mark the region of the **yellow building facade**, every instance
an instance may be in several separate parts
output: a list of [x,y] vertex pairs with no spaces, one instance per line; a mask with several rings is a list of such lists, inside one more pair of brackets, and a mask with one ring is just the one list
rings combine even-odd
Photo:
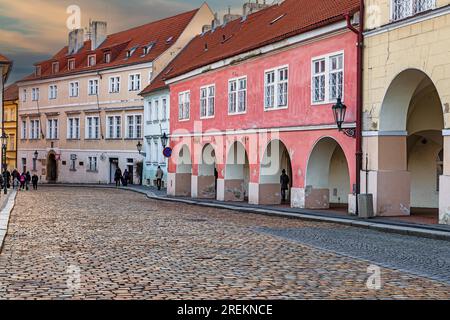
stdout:
[[10,172],[17,168],[17,133],[18,103],[19,105],[18,89],[17,85],[13,84],[6,88],[5,87],[4,100],[4,124],[5,126],[4,131],[8,137],[7,146],[7,167]]
[[361,191],[373,194],[375,214],[379,216],[387,216],[434,215],[437,223],[450,224],[450,0],[366,0],[365,5],[365,31],[363,105],[363,144],[364,160]]

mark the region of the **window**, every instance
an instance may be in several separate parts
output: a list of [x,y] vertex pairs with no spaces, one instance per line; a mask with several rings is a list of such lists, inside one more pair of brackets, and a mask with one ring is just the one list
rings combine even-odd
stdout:
[[107,136],[108,139],[120,139],[121,137],[121,123],[122,117],[120,116],[108,116],[107,119],[107,123],[108,127]]
[[27,100],[27,89],[23,89],[23,94],[22,98],[23,102],[26,102]]
[[58,119],[48,119],[47,124],[47,139],[54,140],[54,139],[58,139]]
[[148,121],[152,121],[152,101],[148,101]]
[[435,0],[392,0],[391,17],[392,20],[400,20],[428,10],[435,9]]
[[32,88],[32,100],[34,101],[38,101],[39,99],[39,88]]
[[27,139],[27,122],[26,120],[22,120],[22,124],[21,139],[23,140]]
[[212,117],[214,116],[215,100],[215,85],[209,85],[211,86],[204,87],[200,89],[200,110],[201,112],[200,117],[203,118]]
[[22,158],[22,172],[27,172],[27,160],[26,158]]
[[189,120],[190,116],[190,91],[186,91],[188,92],[183,92],[179,94],[179,120]]
[[67,138],[67,139],[72,140],[80,139],[80,118],[68,118]]
[[96,55],[89,55],[88,58],[88,67],[92,67],[96,65]]
[[152,155],[152,161],[153,163],[157,163],[158,161],[158,139],[153,139],[153,146],[152,151],[153,151],[151,155]]
[[15,136],[14,134],[10,134],[8,140],[9,138],[10,145],[9,149],[10,151],[14,151],[15,149]]
[[72,82],[70,83],[69,84],[69,96],[72,97],[78,97],[79,95],[79,82]]
[[111,61],[111,54],[110,52],[106,52],[105,54],[104,52],[104,59],[105,63],[110,63]]
[[70,70],[74,70],[75,68],[75,59],[69,59],[68,62],[68,68],[69,72]]
[[152,121],[157,122],[159,119],[159,102],[161,101],[157,100],[154,100],[154,109],[152,113],[153,117]]
[[167,98],[163,98],[162,101],[162,120],[165,121],[166,121],[168,117],[167,116],[167,111],[168,113],[167,107],[167,103],[168,99]]
[[118,76],[114,77],[111,77],[109,80],[109,92],[112,93],[116,93],[120,92],[120,77]]
[[49,88],[49,100],[52,100],[57,98],[57,86],[55,85],[50,85]]
[[312,64],[312,103],[333,103],[338,97],[344,99],[344,57],[342,53],[338,54],[335,54],[324,57],[313,59]]
[[41,69],[42,71],[41,66],[36,66],[35,74],[37,77],[41,76]]
[[88,89],[89,95],[97,95],[98,93],[98,86],[99,82],[98,79],[90,79],[88,83]]
[[140,115],[131,115],[127,116],[127,138],[130,139],[141,139],[142,135],[142,116]]
[[59,62],[53,62],[52,65],[52,73],[55,74],[59,72]]
[[35,119],[30,121],[30,139],[35,140],[40,139],[40,121],[37,119]]
[[288,67],[283,67],[265,72],[265,109],[272,109],[283,108],[287,107],[288,103]]
[[229,106],[228,108],[229,114],[240,114],[246,112],[247,98],[247,78],[245,77],[243,78],[230,80],[229,83],[229,103],[228,101]]
[[98,168],[97,167],[97,157],[93,156],[89,156],[91,157],[88,157],[88,171],[93,172],[97,172]]
[[85,138],[88,139],[99,139],[100,124],[100,120],[98,116],[88,116],[90,117],[86,117],[86,131]]
[[133,74],[129,76],[129,91],[136,91],[140,90],[141,84],[140,78],[140,74]]

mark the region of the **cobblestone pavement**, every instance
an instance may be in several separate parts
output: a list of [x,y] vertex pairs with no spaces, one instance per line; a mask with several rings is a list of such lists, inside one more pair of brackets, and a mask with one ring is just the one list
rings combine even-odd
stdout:
[[[450,298],[450,285],[443,281],[436,281],[392,268],[381,267],[381,290],[368,289],[366,283],[371,274],[367,272],[371,262],[337,253],[333,248],[321,249],[307,244],[295,237],[279,234],[278,230],[315,230],[312,236],[328,234],[333,237],[340,230],[351,235],[354,229],[338,225],[294,220],[164,202],[152,201],[139,194],[114,189],[58,188],[42,188],[36,192],[22,192],[18,195],[16,207],[12,213],[9,231],[0,258],[0,299],[201,299],[230,298],[313,299],[401,299],[414,298],[421,299]],[[369,242],[376,234],[366,238],[359,236],[357,240],[370,250]],[[378,235],[389,247],[394,235]],[[427,259],[431,255],[443,253],[436,247],[436,251],[425,252]],[[395,240],[397,249],[403,247],[399,240]],[[416,242],[425,241],[417,237]],[[447,245],[436,241],[436,245]]]

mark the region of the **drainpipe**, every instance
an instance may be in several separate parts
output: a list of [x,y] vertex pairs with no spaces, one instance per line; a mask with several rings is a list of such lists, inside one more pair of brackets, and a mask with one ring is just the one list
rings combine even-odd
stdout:
[[[363,60],[364,38],[363,34],[364,30],[364,0],[360,0],[360,9],[359,26],[357,30],[351,23],[351,18],[350,14],[345,15],[348,29],[356,34],[358,39],[357,42],[357,92],[356,121],[356,188],[355,192],[357,197],[361,192],[361,186],[360,188],[361,180],[362,158],[363,153],[362,150],[362,120],[363,112],[362,114],[363,102]],[[358,201],[356,198],[356,214],[359,215]]]

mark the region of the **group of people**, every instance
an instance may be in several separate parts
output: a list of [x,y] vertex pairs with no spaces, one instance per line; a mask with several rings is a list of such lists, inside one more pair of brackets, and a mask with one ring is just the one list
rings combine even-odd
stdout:
[[32,184],[33,190],[37,190],[38,186],[39,177],[35,174],[31,175],[29,171],[21,173],[16,169],[11,172],[7,169],[0,177],[0,184],[2,189],[4,189],[6,184],[6,188],[11,188],[19,190],[29,190],[30,183]]
[[121,185],[126,186],[129,184],[131,178],[128,169],[125,169],[125,170],[122,175],[122,170],[119,168],[117,168],[115,172],[114,180],[116,184],[116,187],[120,187]]

